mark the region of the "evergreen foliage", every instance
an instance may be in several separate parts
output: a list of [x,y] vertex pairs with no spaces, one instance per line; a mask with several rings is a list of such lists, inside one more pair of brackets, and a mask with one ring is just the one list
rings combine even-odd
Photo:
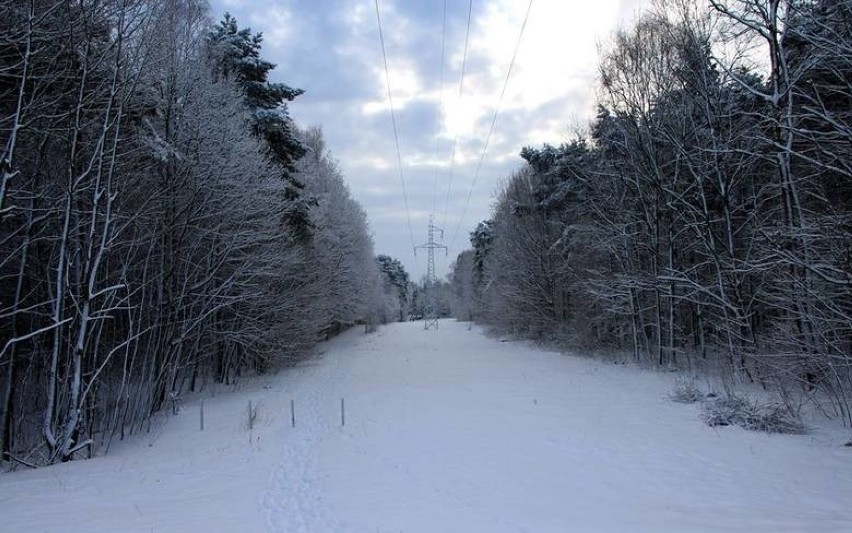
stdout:
[[305,92],[282,83],[273,83],[268,80],[269,74],[276,66],[260,57],[263,39],[262,34],[252,33],[250,28],[239,28],[235,18],[226,12],[221,22],[214,26],[209,35],[212,56],[222,77],[236,82],[242,91],[245,103],[250,112],[252,133],[264,140],[269,155],[283,170],[282,177],[288,184],[285,198],[287,202],[286,221],[303,242],[310,236],[309,211],[315,200],[303,194],[303,185],[295,175],[297,161],[306,154],[306,149],[296,136],[296,128],[289,114],[287,103]]
[[403,320],[409,304],[409,299],[410,287],[409,276],[403,265],[398,259],[385,255],[380,254],[376,256],[375,260],[380,271],[386,279],[386,283],[392,287],[396,294],[400,312],[399,319]]

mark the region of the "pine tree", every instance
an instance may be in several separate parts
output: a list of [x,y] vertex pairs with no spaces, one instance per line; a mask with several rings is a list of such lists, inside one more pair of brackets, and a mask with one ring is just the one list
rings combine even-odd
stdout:
[[282,167],[282,178],[288,183],[286,199],[289,205],[283,222],[293,230],[300,239],[305,240],[310,236],[309,210],[316,202],[302,193],[303,185],[295,177],[296,163],[307,151],[297,137],[295,125],[289,115],[288,104],[305,91],[280,83],[269,82],[269,73],[277,66],[260,57],[263,39],[261,33],[252,33],[250,28],[239,28],[235,18],[226,12],[221,22],[213,27],[209,38],[214,61],[219,69],[217,75],[236,81],[243,91],[244,101],[250,112],[251,128],[254,134],[265,141],[270,159]]
[[407,307],[410,282],[409,281],[409,275],[406,271],[403,265],[398,259],[385,255],[379,254],[375,259],[380,271],[387,279],[389,284],[396,288],[401,312]]

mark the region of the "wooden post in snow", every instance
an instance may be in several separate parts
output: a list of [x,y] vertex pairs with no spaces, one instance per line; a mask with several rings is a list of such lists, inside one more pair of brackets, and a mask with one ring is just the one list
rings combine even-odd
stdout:
[[254,419],[252,405],[252,400],[248,400],[247,414],[248,418],[248,429],[251,430],[253,429],[253,425]]

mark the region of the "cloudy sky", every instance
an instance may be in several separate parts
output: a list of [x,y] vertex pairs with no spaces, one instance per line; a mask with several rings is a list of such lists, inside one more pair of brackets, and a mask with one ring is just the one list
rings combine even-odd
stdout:
[[[374,0],[210,0],[216,18],[228,10],[240,23],[264,34],[264,57],[278,64],[272,78],[306,90],[290,107],[292,117],[302,126],[322,125],[331,153],[337,159],[354,195],[368,214],[377,252],[398,257],[416,280],[425,274],[426,252],[413,253],[412,245],[426,242],[430,213],[445,231],[443,243],[450,248],[447,256],[436,257],[438,275],[444,275],[451,260],[469,246],[468,235],[480,220],[487,219],[500,182],[523,163],[518,154],[522,146],[563,142],[593,115],[598,44],[617,26],[628,23],[644,0],[534,0],[512,72],[487,150],[483,149],[529,3],[524,0],[447,0],[445,50],[441,60],[445,0],[378,0],[399,134],[403,178],[408,195],[409,215],[403,200]],[[463,89],[460,84],[469,6],[473,6]]]

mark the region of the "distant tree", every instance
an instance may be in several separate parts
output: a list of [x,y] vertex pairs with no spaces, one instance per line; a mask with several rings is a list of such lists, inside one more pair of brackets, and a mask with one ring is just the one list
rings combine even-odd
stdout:
[[470,241],[473,247],[474,253],[473,261],[475,271],[478,277],[478,282],[481,282],[484,271],[484,264],[487,257],[491,250],[494,238],[493,227],[493,223],[490,219],[479,223],[475,229],[470,235]]
[[299,133],[301,142],[309,151],[298,163],[296,176],[304,185],[304,192],[316,201],[309,212],[309,221],[313,231],[313,238],[309,246],[315,265],[313,271],[316,297],[313,306],[317,312],[326,338],[357,323],[368,324],[368,330],[382,316],[380,272],[373,258],[373,244],[365,211],[353,198],[336,162],[327,151],[321,128],[312,128]]
[[409,276],[403,265],[399,260],[389,256],[379,254],[375,259],[380,271],[383,275],[387,284],[393,289],[397,303],[400,322],[404,320],[409,304],[409,299],[410,287]]
[[451,314],[460,320],[474,320],[474,313],[478,311],[478,301],[477,286],[474,281],[474,250],[466,250],[459,254],[450,267],[449,281]]

